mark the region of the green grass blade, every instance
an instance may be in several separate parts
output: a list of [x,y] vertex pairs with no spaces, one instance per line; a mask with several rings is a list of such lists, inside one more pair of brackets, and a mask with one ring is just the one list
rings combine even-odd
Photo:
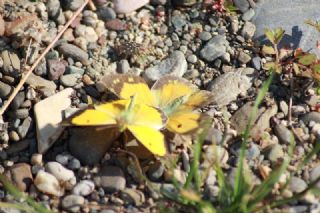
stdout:
[[189,188],[191,184],[193,179],[194,179],[195,183],[195,187],[198,193],[200,191],[201,183],[201,179],[198,172],[201,153],[202,149],[202,144],[203,146],[205,136],[208,131],[209,126],[210,122],[208,121],[206,121],[204,125],[204,127],[198,135],[196,141],[194,149],[194,158],[192,162],[190,170],[187,177],[186,182],[184,186],[185,189]]
[[32,198],[27,196],[22,192],[21,192],[12,184],[10,182],[5,176],[1,175],[0,176],[0,181],[3,185],[6,190],[17,199],[19,200],[21,199],[25,200],[27,204],[31,206],[35,211],[33,212],[40,213],[54,213],[43,206],[37,202],[32,199]]
[[237,167],[236,177],[234,189],[234,200],[239,200],[242,195],[245,189],[244,182],[244,177],[242,172],[243,170],[245,157],[245,153],[246,147],[250,132],[252,124],[252,121],[256,114],[257,114],[259,105],[260,105],[271,84],[273,78],[274,72],[271,72],[271,73],[267,80],[263,85],[257,97],[252,111],[249,117],[247,125],[243,135],[243,141],[241,145],[238,164]]

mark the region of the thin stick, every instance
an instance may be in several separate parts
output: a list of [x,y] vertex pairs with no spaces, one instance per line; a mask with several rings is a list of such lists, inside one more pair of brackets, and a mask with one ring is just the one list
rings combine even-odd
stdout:
[[6,102],[5,102],[0,111],[0,115],[4,115],[3,114],[9,106],[12,101],[20,90],[21,88],[24,84],[27,79],[33,71],[45,56],[53,46],[63,34],[68,27],[69,27],[76,17],[80,14],[83,9],[87,4],[89,0],[85,0],[85,1],[81,7],[76,11],[72,17],[62,29],[54,39],[47,47],[37,60],[35,62],[32,66],[25,74],[21,79],[19,83],[14,90]]
[[92,0],[89,0],[89,3],[88,4],[90,8],[92,11],[96,11],[97,7],[96,9],[95,5]]

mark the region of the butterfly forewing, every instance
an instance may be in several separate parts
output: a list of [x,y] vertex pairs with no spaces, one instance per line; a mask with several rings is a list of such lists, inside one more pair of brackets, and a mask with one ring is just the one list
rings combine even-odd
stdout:
[[130,97],[136,95],[137,103],[142,103],[147,105],[154,106],[155,101],[153,96],[148,86],[144,80],[144,79],[140,77],[133,74],[110,74],[103,77],[101,82],[105,85],[105,87],[117,96],[122,99],[130,99]]

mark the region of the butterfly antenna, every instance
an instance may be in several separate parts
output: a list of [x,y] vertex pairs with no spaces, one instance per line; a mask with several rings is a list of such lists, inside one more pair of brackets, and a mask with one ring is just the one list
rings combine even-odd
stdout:
[[131,113],[136,103],[136,94],[130,97],[130,102],[128,108],[129,115]]

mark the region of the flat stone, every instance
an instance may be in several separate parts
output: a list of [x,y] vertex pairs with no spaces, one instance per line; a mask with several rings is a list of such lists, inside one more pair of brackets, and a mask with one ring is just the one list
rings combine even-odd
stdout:
[[72,193],[76,195],[86,196],[90,194],[94,191],[95,187],[94,182],[90,180],[84,180],[80,181],[72,190]]
[[37,127],[36,126],[38,145],[38,153],[45,153],[58,138],[65,128],[60,125],[60,123],[63,119],[62,116],[62,112],[68,108],[71,104],[71,96],[73,93],[73,89],[69,88],[61,91],[52,96],[41,101],[34,105],[34,111]]
[[274,29],[278,27],[282,27],[286,32],[281,45],[289,45],[293,48],[301,47],[303,50],[308,51],[310,50],[320,56],[320,50],[316,47],[316,43],[319,38],[319,34],[315,28],[303,23],[308,19],[315,21],[320,19],[319,6],[320,8],[320,0],[261,0],[256,5],[256,14],[253,20],[257,28],[254,38],[259,41],[263,42],[265,41],[264,32],[264,28]]
[[140,191],[135,189],[125,188],[127,189],[122,190],[120,194],[120,195],[122,199],[125,203],[125,205],[129,205],[140,206],[145,202],[145,197],[143,193],[143,192]]
[[116,13],[128,13],[132,12],[141,7],[149,3],[149,0],[137,0],[133,1],[127,0],[113,0],[114,8],[114,9]]
[[49,80],[55,80],[59,79],[60,76],[64,74],[66,68],[66,64],[59,60],[51,59],[47,61],[48,71],[48,76]]
[[82,64],[86,65],[89,63],[88,58],[89,60],[89,56],[85,51],[78,47],[74,45],[66,43],[62,43],[58,48],[62,54],[66,57],[69,57],[75,60],[76,61],[80,61]]
[[232,101],[236,100],[239,94],[246,94],[247,90],[251,87],[252,83],[253,75],[248,75],[244,72],[247,70],[254,70],[250,68],[242,69],[241,68],[234,72],[229,72],[222,75],[213,80],[208,86],[207,89],[213,93],[213,103],[219,106],[223,106],[227,105]]
[[155,81],[159,79],[163,76],[168,74],[173,75],[179,77],[181,77],[186,73],[187,69],[187,62],[184,55],[181,51],[174,51],[169,57],[153,67],[148,68],[143,74],[146,80],[151,82]]
[[83,206],[85,202],[85,200],[82,196],[76,195],[69,195],[65,197],[62,200],[61,204],[62,208],[71,212],[73,212],[75,213],[80,211],[81,206]]
[[28,132],[31,125],[32,121],[31,117],[28,117],[24,119],[21,125],[17,128],[17,132],[19,136],[21,139],[25,138]]
[[23,163],[18,163],[11,167],[5,174],[19,190],[24,191],[26,191],[32,183],[33,181],[33,179],[31,171],[31,167],[29,164]]
[[60,82],[63,86],[68,87],[73,87],[79,83],[82,76],[80,74],[76,73],[72,74],[62,75],[60,78]]
[[6,98],[11,92],[13,90],[11,86],[5,83],[0,81],[0,98]]
[[299,193],[306,189],[307,188],[307,184],[303,179],[296,177],[292,177],[289,183],[289,187],[292,192]]
[[3,61],[3,69],[4,73],[9,75],[13,77],[18,77],[20,74],[20,63],[21,63],[19,58],[17,54],[13,52],[7,50],[3,50],[0,55]]
[[23,103],[25,99],[25,93],[26,92],[22,91],[18,93],[13,100],[10,106],[13,109],[18,109]]
[[[253,118],[252,123],[253,125],[251,129],[250,134],[253,138],[260,138],[261,133],[266,129],[270,127],[270,118],[276,114],[278,108],[276,104],[275,104],[268,108],[264,107],[260,107],[258,110],[257,114]],[[230,120],[231,124],[235,129],[238,133],[242,133],[246,128],[249,120],[250,115],[253,109],[253,104],[252,102],[248,102],[237,111],[233,115]]]
[[[99,130],[95,127],[87,127],[83,128],[79,127],[80,128],[74,128],[70,131],[71,136],[68,142],[69,149],[71,154],[75,157],[80,160],[83,165],[93,165],[99,163],[116,138],[118,137],[118,132],[112,130],[108,128]],[[82,150],[86,150],[85,152]],[[94,137],[91,136],[94,135]]]
[[227,45],[228,47],[228,42],[225,38],[225,37],[221,35],[217,35],[210,40],[209,41],[200,51],[200,57],[208,62],[211,62],[218,58],[222,56],[226,53]]
[[32,73],[31,73],[28,78],[27,77],[26,83],[34,88],[38,88],[40,89],[38,90],[45,91],[45,89],[50,92],[52,96],[53,95],[55,91],[57,86],[56,85],[53,81],[50,81],[43,78]]
[[310,112],[302,116],[301,120],[306,124],[309,124],[310,121],[313,121],[317,123],[320,123],[320,113],[318,112]]
[[94,181],[96,185],[102,187],[106,192],[111,193],[119,191],[124,189],[126,184],[126,180],[123,172],[119,167],[111,166],[106,166],[102,167],[98,174],[94,177]]
[[107,29],[117,31],[123,31],[127,29],[128,25],[123,22],[119,19],[115,19],[107,21],[106,20],[105,26]]

